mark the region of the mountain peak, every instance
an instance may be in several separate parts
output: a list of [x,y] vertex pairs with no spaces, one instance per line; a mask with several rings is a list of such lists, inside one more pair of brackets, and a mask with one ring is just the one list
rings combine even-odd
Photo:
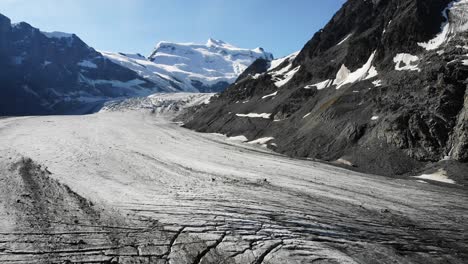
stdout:
[[222,46],[226,44],[227,44],[227,43],[221,40],[217,40],[212,38],[209,38],[206,44],[208,46]]

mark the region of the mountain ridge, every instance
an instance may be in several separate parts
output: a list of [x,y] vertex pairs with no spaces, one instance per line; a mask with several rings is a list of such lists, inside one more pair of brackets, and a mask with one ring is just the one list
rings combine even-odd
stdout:
[[[468,56],[467,34],[466,30],[468,9],[467,1],[423,1],[413,0],[367,1],[350,0],[346,2],[325,27],[314,35],[294,59],[283,62],[274,69],[263,69],[242,75],[237,82],[200,110],[186,123],[187,127],[204,132],[213,132],[236,136],[242,135],[251,140],[261,137],[274,137],[268,146],[279,152],[298,157],[316,158],[330,161],[345,160],[357,169],[367,172],[388,175],[411,173],[425,168],[428,164],[440,162],[442,167],[445,159],[467,162],[467,131],[466,122],[468,68],[464,62]],[[268,118],[247,118],[263,112]],[[253,65],[263,64],[260,60]]]
[[102,52],[102,54],[114,62],[135,71],[141,75],[165,86],[178,90],[193,92],[220,92],[235,81],[242,72],[256,60],[259,58],[267,60],[273,60],[273,55],[260,48],[250,50],[236,47],[223,41],[210,38],[206,44],[188,43],[177,43],[166,41],[159,42],[148,58],[124,53]]
[[150,81],[140,77],[136,73],[111,62],[85,43],[77,35],[58,32],[46,33],[24,22],[17,23],[12,25],[10,18],[0,14],[0,65],[3,69],[0,75],[0,80],[2,84],[0,104],[0,115],[34,115],[74,113],[79,114],[86,113],[99,106],[102,101],[123,97],[146,95],[163,90]]

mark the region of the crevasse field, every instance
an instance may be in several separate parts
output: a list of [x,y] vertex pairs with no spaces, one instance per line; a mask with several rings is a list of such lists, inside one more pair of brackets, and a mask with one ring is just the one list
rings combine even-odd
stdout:
[[[316,260],[320,263],[351,263],[374,260],[380,263],[403,262],[407,259],[437,263],[449,260],[456,262],[468,257],[467,240],[468,193],[454,184],[438,185],[419,179],[392,179],[358,173],[324,163],[289,158],[272,152],[258,144],[243,143],[222,135],[195,133],[172,121],[174,110],[207,101],[211,95],[176,94],[150,97],[141,101],[135,99],[109,106],[99,113],[85,116],[18,117],[0,119],[0,163],[2,174],[0,188],[0,263],[44,263],[69,259],[89,262],[139,259],[143,263],[310,263]],[[460,259],[453,258],[453,252],[458,252]]]

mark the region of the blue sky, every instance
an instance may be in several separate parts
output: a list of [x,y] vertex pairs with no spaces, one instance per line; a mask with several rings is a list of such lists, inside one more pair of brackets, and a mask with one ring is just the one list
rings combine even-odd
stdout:
[[273,53],[277,58],[301,49],[314,33],[325,25],[336,11],[341,7],[345,0],[0,0],[0,13],[10,17],[13,22],[25,21],[44,31],[59,31],[75,33],[90,45],[99,50],[149,54],[157,42],[161,41],[205,43],[210,36],[243,48],[254,48],[260,46]]

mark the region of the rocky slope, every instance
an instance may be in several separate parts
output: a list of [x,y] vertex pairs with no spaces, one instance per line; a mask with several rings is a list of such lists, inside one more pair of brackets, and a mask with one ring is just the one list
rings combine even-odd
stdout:
[[468,161],[468,92],[467,88],[468,68],[468,1],[436,0],[432,1],[412,0],[367,1],[348,0],[324,28],[315,34],[299,53],[271,63],[264,61],[256,61],[234,84],[187,120],[187,127],[206,132],[217,132],[233,136],[243,135],[249,139],[270,138],[266,145],[279,152],[294,156],[315,158],[346,164],[367,172],[389,175],[401,174],[424,169],[429,164],[437,163],[441,168]]
[[161,42],[157,45],[152,54],[147,58],[139,54],[128,54],[120,53],[102,52],[103,55],[113,61],[138,73],[146,78],[150,78],[154,82],[173,90],[181,90],[189,92],[218,92],[222,91],[236,80],[240,74],[256,60],[261,59],[269,61],[273,59],[272,54],[266,52],[261,48],[257,48],[252,50],[239,48],[219,40],[209,39],[206,44],[181,43]]
[[167,91],[163,86],[159,86],[151,81],[141,77],[137,73],[113,63],[87,45],[75,35],[57,32],[49,33],[43,32],[26,23],[21,23],[12,25],[10,19],[0,14],[0,66],[1,70],[0,75],[0,115],[20,115],[70,113],[84,113],[90,111],[102,101],[114,98],[142,95],[147,95],[159,91]]

